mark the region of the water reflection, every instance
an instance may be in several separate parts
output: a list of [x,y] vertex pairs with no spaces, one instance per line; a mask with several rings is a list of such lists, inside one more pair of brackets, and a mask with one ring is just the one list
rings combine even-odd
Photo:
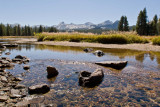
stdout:
[[[133,50],[121,49],[111,49],[97,48],[93,48],[95,52],[95,50],[101,50],[105,52],[106,56],[110,55],[114,57],[117,56],[118,58],[118,59],[122,60],[128,58],[126,57],[131,57],[131,58],[135,57],[135,60],[141,62],[142,64],[146,57],[149,57],[151,61],[157,61],[158,64],[160,64],[160,52],[153,52],[137,51]],[[34,48],[36,50],[47,50],[55,52],[70,53],[72,50],[72,53],[78,54],[81,53],[85,54],[83,50],[84,49],[86,48],[84,47],[73,47],[61,46],[45,45],[36,45],[26,44],[28,45],[23,45],[17,50],[20,50],[25,48],[26,50],[30,50]],[[88,53],[88,56],[92,54]],[[105,59],[104,57],[101,59]]]
[[[55,104],[55,106],[68,106],[66,105],[75,106],[127,106],[153,106],[153,101],[155,102],[155,106],[158,106],[160,104],[158,99],[160,96],[159,85],[160,87],[160,71],[159,73],[160,65],[160,52],[152,52],[138,51],[118,49],[112,49],[94,48],[94,50],[101,50],[105,52],[105,55],[102,57],[96,57],[91,53],[87,53],[83,52],[84,48],[74,47],[56,46],[44,45],[24,44],[20,44],[19,48],[10,48],[3,52],[1,56],[6,57],[14,58],[18,54],[26,56],[32,60],[27,64],[30,65],[30,72],[23,70],[23,64],[15,64],[14,69],[9,70],[12,74],[17,75],[21,75],[25,79],[21,83],[27,86],[43,83],[46,83],[50,85],[51,89],[49,93],[45,94],[43,100],[37,99],[33,99],[32,102],[33,103]],[[83,88],[78,85],[78,72],[83,71],[88,71],[93,72],[96,68],[100,68],[104,70],[104,78],[102,82],[99,86],[92,88]],[[94,64],[94,62],[99,61],[103,61],[105,60],[128,60],[128,65],[122,70],[117,70],[99,66]],[[47,79],[47,75],[46,68],[49,65],[53,66],[59,71],[59,75],[55,78]],[[11,55],[7,56],[3,53],[10,51]]]
[[48,82],[50,83],[54,83],[55,79],[56,81],[57,75],[56,77],[48,78]]

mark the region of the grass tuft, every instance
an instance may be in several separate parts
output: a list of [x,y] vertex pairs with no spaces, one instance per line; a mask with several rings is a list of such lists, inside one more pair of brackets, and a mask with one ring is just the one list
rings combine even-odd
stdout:
[[135,34],[110,34],[104,35],[106,34],[98,35],[90,34],[72,33],[38,33],[34,35],[38,38],[38,41],[62,41],[79,42],[91,42],[95,43],[112,44],[119,44],[136,43],[148,43],[149,41],[145,38],[143,38]]
[[152,40],[154,46],[155,45],[160,45],[160,37],[157,37]]

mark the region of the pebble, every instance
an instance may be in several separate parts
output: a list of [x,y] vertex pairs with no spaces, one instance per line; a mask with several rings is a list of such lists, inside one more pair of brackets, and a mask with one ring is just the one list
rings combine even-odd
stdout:
[[1,76],[0,78],[2,82],[8,82],[7,78],[5,76]]
[[21,89],[25,88],[25,85],[19,84],[14,87],[16,89]]
[[6,52],[5,55],[10,55],[11,53],[10,52]]
[[0,96],[0,102],[4,102],[7,101],[8,97],[9,96]]

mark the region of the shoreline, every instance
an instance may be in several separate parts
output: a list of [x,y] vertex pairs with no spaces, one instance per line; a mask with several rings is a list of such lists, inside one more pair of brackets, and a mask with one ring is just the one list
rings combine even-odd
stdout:
[[20,38],[22,39],[18,39],[18,40],[14,42],[19,43],[29,43],[38,44],[51,45],[66,46],[81,47],[92,47],[99,48],[114,49],[127,49],[131,50],[146,51],[153,51],[160,52],[160,46],[156,45],[152,45],[151,43],[143,44],[104,44],[96,43],[80,42],[76,42],[60,41],[49,41],[37,42],[37,39],[33,38],[25,39],[27,38]]

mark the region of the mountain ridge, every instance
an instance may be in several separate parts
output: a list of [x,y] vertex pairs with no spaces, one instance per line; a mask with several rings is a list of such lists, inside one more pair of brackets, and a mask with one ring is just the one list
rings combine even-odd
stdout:
[[107,20],[103,22],[98,24],[95,24],[91,22],[87,22],[83,24],[75,24],[73,23],[67,24],[64,22],[63,21],[58,24],[59,25],[54,25],[54,27],[55,27],[59,30],[72,30],[76,29],[74,30],[81,29],[95,29],[93,28],[106,29],[113,30],[118,29],[118,25],[119,21],[118,20],[114,22],[110,21],[111,20]]

